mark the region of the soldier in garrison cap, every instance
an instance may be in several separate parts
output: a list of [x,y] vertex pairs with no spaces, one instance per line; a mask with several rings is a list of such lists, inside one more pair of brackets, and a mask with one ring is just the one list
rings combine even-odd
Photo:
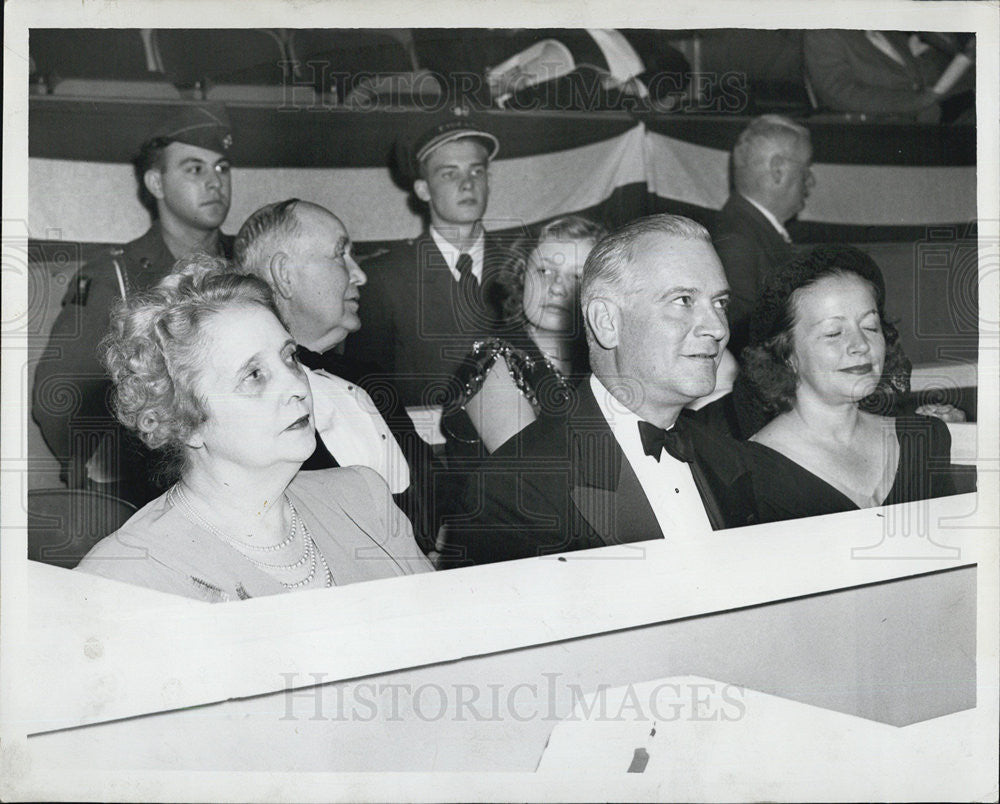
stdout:
[[430,226],[418,239],[401,243],[365,265],[369,284],[361,308],[362,329],[348,337],[345,350],[350,357],[377,364],[394,376],[406,406],[440,405],[439,397],[475,339],[491,334],[500,314],[494,283],[503,255],[498,239],[483,230],[482,221],[489,197],[489,166],[499,149],[499,140],[474,118],[468,109],[460,107],[433,114],[414,136],[401,138],[397,145],[397,161],[408,170],[415,198],[427,205]]
[[141,505],[159,494],[153,459],[143,446],[119,427],[109,409],[110,383],[97,357],[97,344],[106,332],[111,305],[126,295],[153,287],[178,259],[198,251],[231,258],[233,238],[219,231],[229,211],[231,195],[230,162],[227,154],[232,143],[231,127],[224,107],[214,104],[189,106],[171,113],[154,127],[133,160],[140,200],[149,211],[153,223],[142,237],[106,253],[83,267],[72,282],[37,369],[31,410],[49,447],[62,464],[62,475],[70,487],[95,487]]

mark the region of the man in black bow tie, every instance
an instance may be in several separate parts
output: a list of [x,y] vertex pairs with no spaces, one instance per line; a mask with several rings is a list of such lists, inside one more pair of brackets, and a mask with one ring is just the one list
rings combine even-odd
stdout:
[[470,483],[466,499],[469,515],[449,528],[442,566],[455,567],[659,538],[692,539],[711,530],[754,524],[757,515],[749,478],[735,442],[700,425],[683,409],[689,402],[713,392],[719,360],[729,336],[726,312],[730,288],[705,228],[683,217],[656,215],[634,221],[598,243],[586,261],[581,288],[581,302],[586,323],[592,376],[579,387],[576,407],[563,419],[539,419],[494,453]]
[[426,551],[433,547],[436,530],[426,518],[433,507],[427,501],[431,482],[433,459],[429,445],[417,433],[391,377],[374,367],[340,355],[335,348],[360,327],[359,308],[366,275],[353,258],[351,240],[342,222],[327,209],[304,200],[290,199],[260,208],[244,222],[233,246],[236,269],[259,276],[271,287],[277,307],[290,332],[299,345],[298,358],[309,370],[318,447],[302,469],[322,469],[345,465],[366,465],[384,477],[397,503],[411,520],[417,540]]

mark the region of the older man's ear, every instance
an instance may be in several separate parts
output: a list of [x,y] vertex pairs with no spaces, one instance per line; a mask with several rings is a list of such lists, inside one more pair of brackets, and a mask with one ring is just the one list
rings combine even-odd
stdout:
[[284,299],[291,299],[293,294],[293,284],[292,272],[289,262],[288,255],[282,251],[278,251],[272,256],[268,266],[269,282],[274,293]]
[[591,332],[596,343],[602,348],[608,350],[614,349],[618,347],[622,319],[621,309],[617,303],[607,298],[598,297],[590,300],[586,305],[585,314],[587,325]]

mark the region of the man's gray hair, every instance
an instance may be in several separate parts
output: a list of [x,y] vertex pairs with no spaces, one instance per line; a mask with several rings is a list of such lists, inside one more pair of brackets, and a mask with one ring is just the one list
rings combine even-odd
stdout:
[[752,191],[760,175],[768,170],[770,161],[773,154],[792,148],[800,141],[810,142],[810,133],[808,129],[786,117],[780,115],[768,114],[755,118],[740,134],[734,147],[732,155],[733,183],[736,189],[741,192]]
[[602,296],[620,299],[638,289],[640,277],[630,268],[637,256],[637,244],[645,235],[657,233],[681,240],[695,240],[711,243],[710,235],[703,226],[692,220],[681,216],[666,214],[658,214],[637,219],[616,230],[599,241],[585,261],[581,283],[581,303],[584,313],[591,299]]
[[251,273],[269,282],[270,278],[267,269],[274,254],[287,249],[289,240],[299,232],[300,224],[294,210],[300,202],[296,197],[269,204],[252,213],[241,227],[235,239],[233,250],[233,264],[237,271],[244,273]]

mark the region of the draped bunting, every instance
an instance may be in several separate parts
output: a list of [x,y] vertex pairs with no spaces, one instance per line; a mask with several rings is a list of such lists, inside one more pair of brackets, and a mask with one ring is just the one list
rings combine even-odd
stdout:
[[[728,152],[746,119],[667,118],[636,120],[625,115],[492,113],[486,117],[502,142],[500,158],[493,163],[487,229],[521,229],[562,214],[601,208],[608,224],[614,224],[665,207],[708,221],[728,195]],[[232,233],[253,210],[266,203],[293,195],[318,202],[341,216],[355,241],[387,241],[414,237],[423,226],[402,180],[391,170],[391,145],[400,128],[421,123],[419,113],[315,113],[241,107],[230,110],[238,136],[233,152],[233,204],[223,229]],[[842,229],[852,239],[880,240],[918,232],[929,225],[965,223],[976,219],[976,174],[968,155],[974,152],[975,130],[912,126],[876,127],[825,124],[816,126],[814,171],[818,182],[799,220],[807,239],[828,239],[831,229]],[[123,132],[96,137],[111,115],[133,114],[130,129],[140,129],[146,112],[142,104],[82,104],[63,103],[33,106],[29,142],[29,232],[33,239],[94,243],[123,242],[139,236],[149,224],[146,212],[139,204]],[[68,125],[76,108],[80,135],[70,144],[53,135],[53,128]],[[860,162],[860,152],[869,145],[873,162]],[[886,133],[894,135],[887,149]]]

